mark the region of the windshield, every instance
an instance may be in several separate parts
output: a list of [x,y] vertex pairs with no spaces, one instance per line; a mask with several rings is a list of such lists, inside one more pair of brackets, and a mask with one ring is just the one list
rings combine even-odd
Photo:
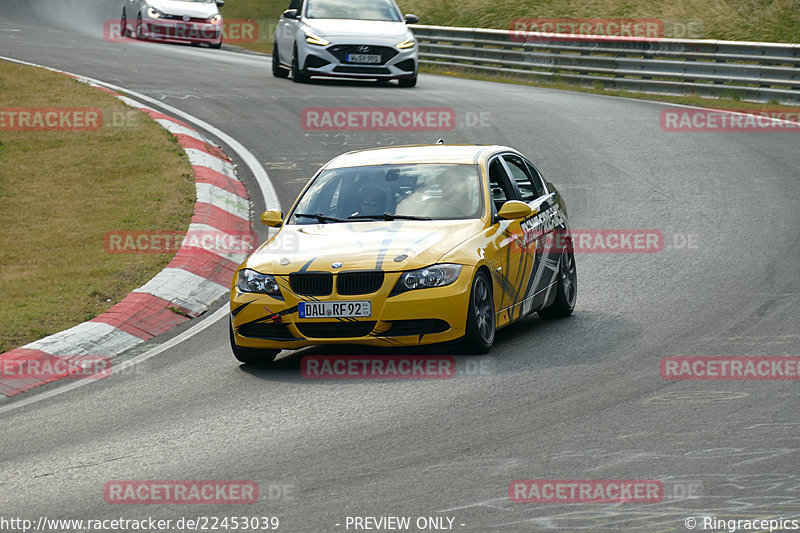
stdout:
[[483,198],[477,166],[460,164],[405,164],[356,167],[326,170],[318,176],[302,197],[289,220],[288,224],[311,224],[345,222],[360,222],[372,220],[392,220],[382,215],[388,214],[403,217],[439,220],[480,218],[483,213]]
[[392,0],[308,0],[308,5],[306,13],[306,17],[310,19],[341,19],[386,21],[399,22],[403,20],[398,9]]

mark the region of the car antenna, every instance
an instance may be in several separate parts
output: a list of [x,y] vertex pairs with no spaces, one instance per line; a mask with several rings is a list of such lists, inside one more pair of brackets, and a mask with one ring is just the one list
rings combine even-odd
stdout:
[[436,143],[437,145],[441,145],[445,144],[443,139],[438,139]]

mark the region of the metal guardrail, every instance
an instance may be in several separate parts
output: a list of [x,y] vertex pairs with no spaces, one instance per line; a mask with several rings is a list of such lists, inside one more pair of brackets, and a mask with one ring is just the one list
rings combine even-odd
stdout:
[[667,39],[650,40],[628,37],[619,37],[564,35],[554,39],[552,34],[531,33],[517,34],[510,30],[483,29],[414,25],[412,29],[420,45],[420,62],[426,65],[455,66],[487,72],[523,75],[543,80],[633,91],[711,97],[730,97],[756,101],[800,104],[800,44],[765,43],[707,40]]

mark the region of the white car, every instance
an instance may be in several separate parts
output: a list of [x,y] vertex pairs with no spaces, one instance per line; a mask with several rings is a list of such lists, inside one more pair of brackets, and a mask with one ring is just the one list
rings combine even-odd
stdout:
[[137,39],[196,44],[205,43],[212,48],[221,48],[223,34],[223,19],[218,9],[224,5],[224,0],[123,0],[121,19],[121,31],[123,36],[134,35]]
[[289,8],[282,15],[276,29],[273,49],[272,68],[274,76],[284,78],[291,72],[294,82],[305,82],[312,76],[322,76],[387,80],[397,79],[402,87],[412,87],[416,84],[418,68],[418,48],[414,36],[406,24],[418,23],[419,17],[410,14],[403,16],[394,0],[292,0]]

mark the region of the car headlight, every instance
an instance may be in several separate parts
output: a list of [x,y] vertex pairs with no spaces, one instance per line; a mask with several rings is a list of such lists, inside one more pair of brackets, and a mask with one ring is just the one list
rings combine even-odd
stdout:
[[219,24],[222,20],[222,18],[220,14],[218,14],[214,16],[207,19],[207,22],[211,24]]
[[413,37],[410,37],[405,40],[395,45],[397,49],[406,49],[411,48],[415,46],[415,41]]
[[156,9],[157,8],[149,7],[147,11],[147,13],[149,17],[157,19],[162,17],[163,13]]
[[462,265],[454,264],[437,264],[425,268],[412,271],[404,272],[401,276],[392,292],[395,294],[402,292],[419,289],[438,287],[449,285],[456,281],[462,269]]
[[309,31],[305,31],[305,39],[307,43],[320,46],[327,46],[331,42]]
[[239,291],[272,295],[281,295],[279,287],[275,280],[274,276],[260,273],[251,269],[244,269],[239,272],[237,284]]

